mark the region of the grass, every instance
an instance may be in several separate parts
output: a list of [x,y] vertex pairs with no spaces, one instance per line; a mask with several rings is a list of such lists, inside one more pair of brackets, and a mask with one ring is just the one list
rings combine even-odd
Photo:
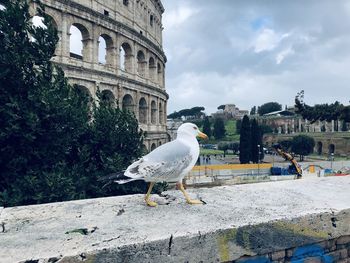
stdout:
[[236,120],[228,120],[225,124],[226,133],[226,137],[222,140],[229,141],[239,141],[240,135],[238,134],[236,134]]
[[[215,155],[215,154],[219,155],[223,155],[224,153],[224,151],[220,150],[210,149],[206,149],[200,148],[200,155]],[[228,151],[227,153],[226,151],[226,156],[229,155],[235,155],[232,152]]]

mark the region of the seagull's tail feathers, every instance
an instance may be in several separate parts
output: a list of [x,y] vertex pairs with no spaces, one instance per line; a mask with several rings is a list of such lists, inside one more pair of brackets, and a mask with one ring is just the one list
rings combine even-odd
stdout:
[[138,179],[131,178],[124,175],[125,170],[120,172],[112,173],[102,177],[98,178],[97,180],[101,182],[105,182],[105,184],[101,187],[103,188],[113,183],[114,182],[119,184],[123,184],[127,183],[131,181],[137,180]]
[[114,180],[115,183],[120,184],[124,184],[132,181],[139,180],[141,179],[135,178],[130,178],[125,176],[125,178],[126,178],[128,179],[124,179]]

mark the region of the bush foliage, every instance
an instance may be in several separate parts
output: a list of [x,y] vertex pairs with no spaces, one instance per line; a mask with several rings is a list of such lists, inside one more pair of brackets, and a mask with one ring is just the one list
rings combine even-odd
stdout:
[[142,192],[146,190],[145,182],[136,182],[121,186],[114,184],[105,187],[97,179],[110,173],[123,170],[136,158],[141,155],[142,135],[139,131],[137,121],[132,113],[123,111],[104,101],[100,93],[96,94],[97,102],[92,102],[81,96],[76,88],[69,85],[62,70],[51,62],[58,39],[57,32],[40,6],[38,12],[44,19],[45,28],[33,26],[26,1],[7,1],[4,10],[0,10],[0,123],[0,206],[24,205],[84,198]]

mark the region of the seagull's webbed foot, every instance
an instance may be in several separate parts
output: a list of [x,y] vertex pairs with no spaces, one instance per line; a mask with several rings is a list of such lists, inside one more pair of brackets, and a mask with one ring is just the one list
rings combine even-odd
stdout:
[[190,198],[184,188],[182,183],[179,183],[177,184],[181,192],[183,193],[188,204],[203,204],[203,202],[199,200],[195,200]]
[[192,205],[195,204],[203,204],[203,202],[199,200],[191,199],[186,199],[187,203]]
[[155,183],[153,182],[151,182],[148,190],[145,197],[145,201],[148,206],[152,207],[156,207],[157,205],[157,203],[150,200],[150,194],[153,187]]
[[148,199],[145,199],[147,205],[151,207],[156,207],[158,204],[157,203],[152,201]]

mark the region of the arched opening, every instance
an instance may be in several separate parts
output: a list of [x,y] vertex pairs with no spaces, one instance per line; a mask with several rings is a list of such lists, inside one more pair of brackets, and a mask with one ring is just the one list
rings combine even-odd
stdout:
[[162,144],[162,142],[160,140],[158,143],[158,146],[161,146]]
[[156,144],[154,143],[152,143],[151,147],[151,151],[154,151],[152,150],[156,149]]
[[322,142],[319,141],[317,144],[317,154],[320,155],[322,154],[322,149],[323,145]]
[[98,42],[98,62],[102,64],[106,64],[106,59],[107,55],[106,48],[107,47],[105,39],[101,36],[100,35]]
[[70,50],[70,57],[72,57],[76,59],[84,60],[88,57],[88,53],[87,48],[89,38],[89,34],[86,28],[80,24],[72,24],[70,28],[70,38],[69,42]]
[[152,124],[156,124],[156,120],[157,108],[156,103],[157,102],[153,101],[151,103],[151,122]]
[[159,124],[163,124],[163,108],[161,103],[159,103]]
[[131,95],[128,94],[124,96],[122,102],[122,109],[126,111],[134,112],[134,103],[133,99]]
[[120,52],[120,69],[125,70],[123,71],[131,72],[132,70],[132,50],[129,44],[128,43],[124,43],[121,45]]
[[143,98],[141,98],[139,102],[139,122],[145,124],[147,123],[147,109],[148,109],[146,100]]
[[142,51],[138,51],[137,56],[137,72],[140,76],[144,77],[145,75],[145,70],[146,62],[144,53]]
[[162,85],[162,73],[163,75],[162,71],[162,68],[160,64],[161,63],[157,63],[157,79],[159,84]]
[[103,34],[99,37],[98,46],[98,59],[99,63],[108,65],[112,65],[113,59],[112,48],[113,50],[113,43],[112,38],[105,34]]
[[101,100],[104,102],[108,103],[109,105],[114,106],[115,104],[115,98],[113,94],[110,90],[103,90],[101,93],[102,97],[101,95]]
[[154,81],[156,72],[156,68],[155,61],[153,57],[150,57],[149,62],[149,76],[150,80]]
[[329,154],[334,154],[335,152],[335,145],[334,144],[330,144],[329,147]]

